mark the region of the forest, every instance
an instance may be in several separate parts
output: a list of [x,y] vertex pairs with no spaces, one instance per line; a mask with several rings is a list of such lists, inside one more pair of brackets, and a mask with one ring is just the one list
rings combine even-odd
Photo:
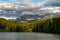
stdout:
[[45,19],[41,20],[38,20],[34,22],[30,22],[20,23],[19,21],[9,20],[5,20],[7,19],[0,18],[0,32],[37,32],[41,33],[39,32],[44,33],[60,33],[60,17],[56,17],[54,18]]

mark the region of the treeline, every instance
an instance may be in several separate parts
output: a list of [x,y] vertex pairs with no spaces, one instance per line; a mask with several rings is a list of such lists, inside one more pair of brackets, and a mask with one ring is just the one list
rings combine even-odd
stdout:
[[56,17],[56,18],[47,19],[35,22],[35,26],[36,25],[32,30],[33,32],[37,32],[50,33],[60,33],[60,17]]
[[7,19],[0,18],[0,32],[30,32],[32,28],[30,23],[21,23],[17,21],[9,20],[5,20]]
[[37,32],[50,33],[60,33],[60,17],[55,17],[57,18],[52,18],[48,19],[40,20],[33,22],[19,23],[21,22],[11,20],[7,20],[2,18],[0,18],[0,32]]

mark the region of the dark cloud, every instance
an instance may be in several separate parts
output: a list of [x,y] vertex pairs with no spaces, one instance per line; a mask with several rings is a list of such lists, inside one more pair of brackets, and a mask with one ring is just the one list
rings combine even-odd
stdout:
[[49,6],[53,6],[60,7],[60,0],[47,0],[46,4],[44,5]]

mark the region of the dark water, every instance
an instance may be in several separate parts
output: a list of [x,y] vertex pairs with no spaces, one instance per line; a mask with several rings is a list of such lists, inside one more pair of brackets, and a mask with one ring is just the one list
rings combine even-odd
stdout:
[[0,33],[0,40],[60,40],[60,34],[51,34],[39,33],[7,33],[4,32]]

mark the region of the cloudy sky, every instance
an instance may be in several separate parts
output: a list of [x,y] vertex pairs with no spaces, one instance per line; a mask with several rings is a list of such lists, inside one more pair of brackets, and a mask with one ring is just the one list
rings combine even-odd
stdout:
[[[44,13],[42,14],[50,12],[56,13],[54,12],[60,12],[60,0],[0,0],[0,13],[8,13],[9,12],[14,14],[18,13],[23,14],[41,14]],[[42,10],[42,11],[41,12],[41,10]]]
[[55,6],[59,7],[60,5],[60,0],[0,0],[0,3],[5,4],[11,4],[21,6],[27,6],[25,7],[29,6],[27,7],[31,6],[29,7],[35,7],[48,6]]

